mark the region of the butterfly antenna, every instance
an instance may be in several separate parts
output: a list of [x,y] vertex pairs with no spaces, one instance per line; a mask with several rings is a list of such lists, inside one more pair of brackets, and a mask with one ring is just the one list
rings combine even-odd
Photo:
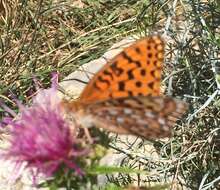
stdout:
[[74,78],[69,78],[71,79],[66,79],[62,81],[72,81],[73,80],[84,84],[88,84],[89,83],[80,79]]

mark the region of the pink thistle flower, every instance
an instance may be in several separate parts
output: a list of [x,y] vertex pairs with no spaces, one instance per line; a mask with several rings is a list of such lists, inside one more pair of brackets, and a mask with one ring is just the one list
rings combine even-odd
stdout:
[[82,170],[77,165],[74,161],[77,158],[88,153],[84,150],[79,150],[77,140],[71,135],[69,123],[65,119],[65,113],[61,105],[62,99],[57,94],[57,75],[53,77],[52,83],[52,87],[48,89],[39,90],[38,94],[33,98],[33,102],[31,106],[27,107],[17,101],[20,113],[17,115],[9,108],[3,104],[0,106],[15,117],[13,118],[7,117],[3,119],[3,123],[10,125],[10,133],[11,135],[9,148],[3,153],[4,158],[12,160],[16,162],[17,166],[20,166],[25,163],[27,168],[31,169],[35,177],[38,173],[42,173],[48,176],[52,176],[57,169],[62,165],[65,164],[72,169],[79,175],[83,174]]

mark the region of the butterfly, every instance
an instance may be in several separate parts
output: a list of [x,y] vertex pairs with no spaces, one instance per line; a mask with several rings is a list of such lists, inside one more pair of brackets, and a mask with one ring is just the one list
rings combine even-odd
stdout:
[[152,139],[172,136],[172,128],[178,118],[179,119],[187,109],[187,104],[183,101],[161,95],[160,90],[161,74],[164,57],[164,43],[160,36],[150,36],[139,40],[125,49],[106,64],[96,73],[84,89],[79,98],[74,101],[64,103],[65,107],[72,113],[74,114],[74,119],[82,125],[94,125],[114,133],[135,135],[147,139]]

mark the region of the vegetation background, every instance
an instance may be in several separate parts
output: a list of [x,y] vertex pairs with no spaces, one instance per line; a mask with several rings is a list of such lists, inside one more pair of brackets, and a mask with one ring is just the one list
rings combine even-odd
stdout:
[[[31,94],[36,90],[33,83],[33,75],[43,82],[44,87],[50,86],[50,75],[52,71],[59,71],[61,80],[70,73],[74,71],[81,65],[101,56],[105,51],[115,43],[128,36],[146,36],[153,33],[157,33],[165,36],[166,48],[166,60],[164,66],[164,75],[165,93],[184,99],[189,103],[190,108],[185,118],[176,125],[174,137],[167,141],[157,141],[154,145],[160,154],[161,160],[146,160],[140,163],[147,171],[154,171],[155,175],[138,179],[145,182],[153,181],[160,182],[172,177],[172,181],[178,181],[180,188],[205,190],[210,189],[220,189],[220,102],[218,92],[220,87],[219,83],[220,67],[220,2],[216,0],[155,0],[151,1],[145,0],[63,0],[0,0],[0,96],[11,108],[16,109],[15,104],[11,101],[12,93],[25,103],[29,102]],[[121,178],[110,178],[112,183],[119,185],[129,184],[134,179],[129,175],[121,175]],[[4,111],[0,109],[0,115],[4,116]],[[170,189],[176,189],[171,184]],[[133,153],[129,152],[131,159]]]

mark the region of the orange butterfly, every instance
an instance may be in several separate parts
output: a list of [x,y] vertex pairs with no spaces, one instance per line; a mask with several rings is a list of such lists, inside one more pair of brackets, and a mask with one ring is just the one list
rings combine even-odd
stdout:
[[170,97],[165,97],[160,94],[160,86],[162,65],[164,57],[164,44],[162,40],[159,36],[151,36],[138,41],[129,47],[125,48],[121,53],[114,58],[98,71],[85,88],[81,94],[78,100],[63,104],[74,114],[74,119],[79,123],[83,125],[94,125],[119,134],[130,134],[142,137],[148,139],[153,139],[163,137],[167,137],[171,135],[171,130],[176,121],[187,110],[187,104],[182,101],[174,99]]

